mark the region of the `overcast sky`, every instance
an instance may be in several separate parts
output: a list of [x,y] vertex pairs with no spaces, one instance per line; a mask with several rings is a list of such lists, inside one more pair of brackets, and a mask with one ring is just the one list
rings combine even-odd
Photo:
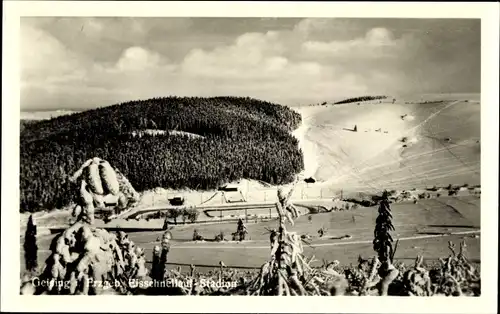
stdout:
[[343,97],[369,94],[480,93],[480,20],[379,19],[197,18],[21,18],[21,110],[81,109],[110,105],[122,101],[169,95],[190,96],[218,96],[222,95],[247,96],[288,104],[329,101]]

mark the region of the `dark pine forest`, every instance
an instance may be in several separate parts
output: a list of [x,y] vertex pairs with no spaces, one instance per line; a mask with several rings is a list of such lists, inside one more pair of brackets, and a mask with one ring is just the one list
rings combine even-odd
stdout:
[[[297,140],[289,133],[301,124],[301,116],[287,107],[254,99],[233,97],[194,98],[167,97],[133,101],[23,125],[20,137],[20,208],[21,212],[64,207],[72,202],[75,187],[67,180],[87,159],[97,156],[107,160],[124,174],[139,192],[157,187],[173,188],[212,189],[228,182],[243,178],[260,180],[273,184],[282,184],[292,181],[294,175],[303,169],[303,159]],[[132,136],[132,133],[147,129],[180,131],[192,133],[200,136],[169,134]]]

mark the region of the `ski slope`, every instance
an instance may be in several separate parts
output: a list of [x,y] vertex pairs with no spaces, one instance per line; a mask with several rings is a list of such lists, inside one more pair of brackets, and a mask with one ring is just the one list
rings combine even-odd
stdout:
[[[375,192],[384,189],[404,189],[433,186],[445,186],[449,184],[480,184],[480,105],[478,100],[458,99],[442,100],[432,103],[411,103],[402,99],[395,102],[372,102],[299,108],[304,124],[300,135],[301,147],[304,153],[305,173],[312,176],[322,184],[334,188],[356,191]],[[355,125],[358,132],[353,131]]]

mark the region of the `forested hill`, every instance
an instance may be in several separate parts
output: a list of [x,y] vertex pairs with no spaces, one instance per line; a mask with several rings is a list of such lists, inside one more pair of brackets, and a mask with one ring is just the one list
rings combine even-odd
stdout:
[[23,119],[21,119],[20,122],[20,131],[22,132],[24,129],[26,125],[32,124],[38,122],[37,120]]
[[[274,184],[288,183],[303,167],[303,158],[296,139],[289,133],[301,124],[301,116],[287,107],[253,99],[232,97],[194,98],[169,97],[129,102],[28,124],[21,132],[21,167],[20,171],[21,211],[34,211],[44,208],[59,208],[69,204],[74,193],[74,188],[67,180],[87,159],[96,156],[107,160],[125,174],[139,192],[157,187],[207,189],[214,188],[223,183],[243,178],[262,180]],[[185,131],[199,136],[182,135]],[[145,130],[156,130],[149,134]]]

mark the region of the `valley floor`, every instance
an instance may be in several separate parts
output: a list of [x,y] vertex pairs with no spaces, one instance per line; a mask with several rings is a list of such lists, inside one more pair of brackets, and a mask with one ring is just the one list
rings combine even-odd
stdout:
[[[448,256],[448,240],[457,243],[466,240],[470,260],[480,261],[480,198],[473,196],[465,196],[422,200],[416,204],[410,202],[391,205],[396,231],[392,234],[395,240],[400,239],[395,258],[406,263],[412,263],[417,255],[423,255],[428,262],[436,262],[438,258]],[[271,221],[247,224],[250,239],[241,243],[232,241],[220,242],[209,241],[222,231],[229,240],[232,232],[236,231],[236,223],[227,223],[174,226],[172,230],[173,238],[172,246],[169,256],[171,267],[195,265],[211,268],[216,267],[221,259],[228,267],[245,268],[258,268],[268,259],[270,250],[268,229],[276,228],[276,219]],[[325,213],[311,215],[311,220],[306,216],[299,217],[294,226],[290,226],[288,230],[303,234],[310,234],[311,247],[304,243],[305,256],[315,256],[319,267],[323,260],[328,261],[339,260],[343,265],[356,264],[359,255],[368,258],[374,255],[372,245],[374,224],[377,213],[377,207],[360,208],[348,211]],[[145,249],[147,260],[151,260],[153,247],[159,243],[158,239],[164,231],[129,233],[130,238],[139,246]],[[49,245],[54,235],[38,236],[39,256],[39,264],[43,265],[44,260],[49,256]],[[191,241],[194,228],[208,240],[200,242]],[[320,238],[317,232],[319,228],[325,228],[326,234]]]

